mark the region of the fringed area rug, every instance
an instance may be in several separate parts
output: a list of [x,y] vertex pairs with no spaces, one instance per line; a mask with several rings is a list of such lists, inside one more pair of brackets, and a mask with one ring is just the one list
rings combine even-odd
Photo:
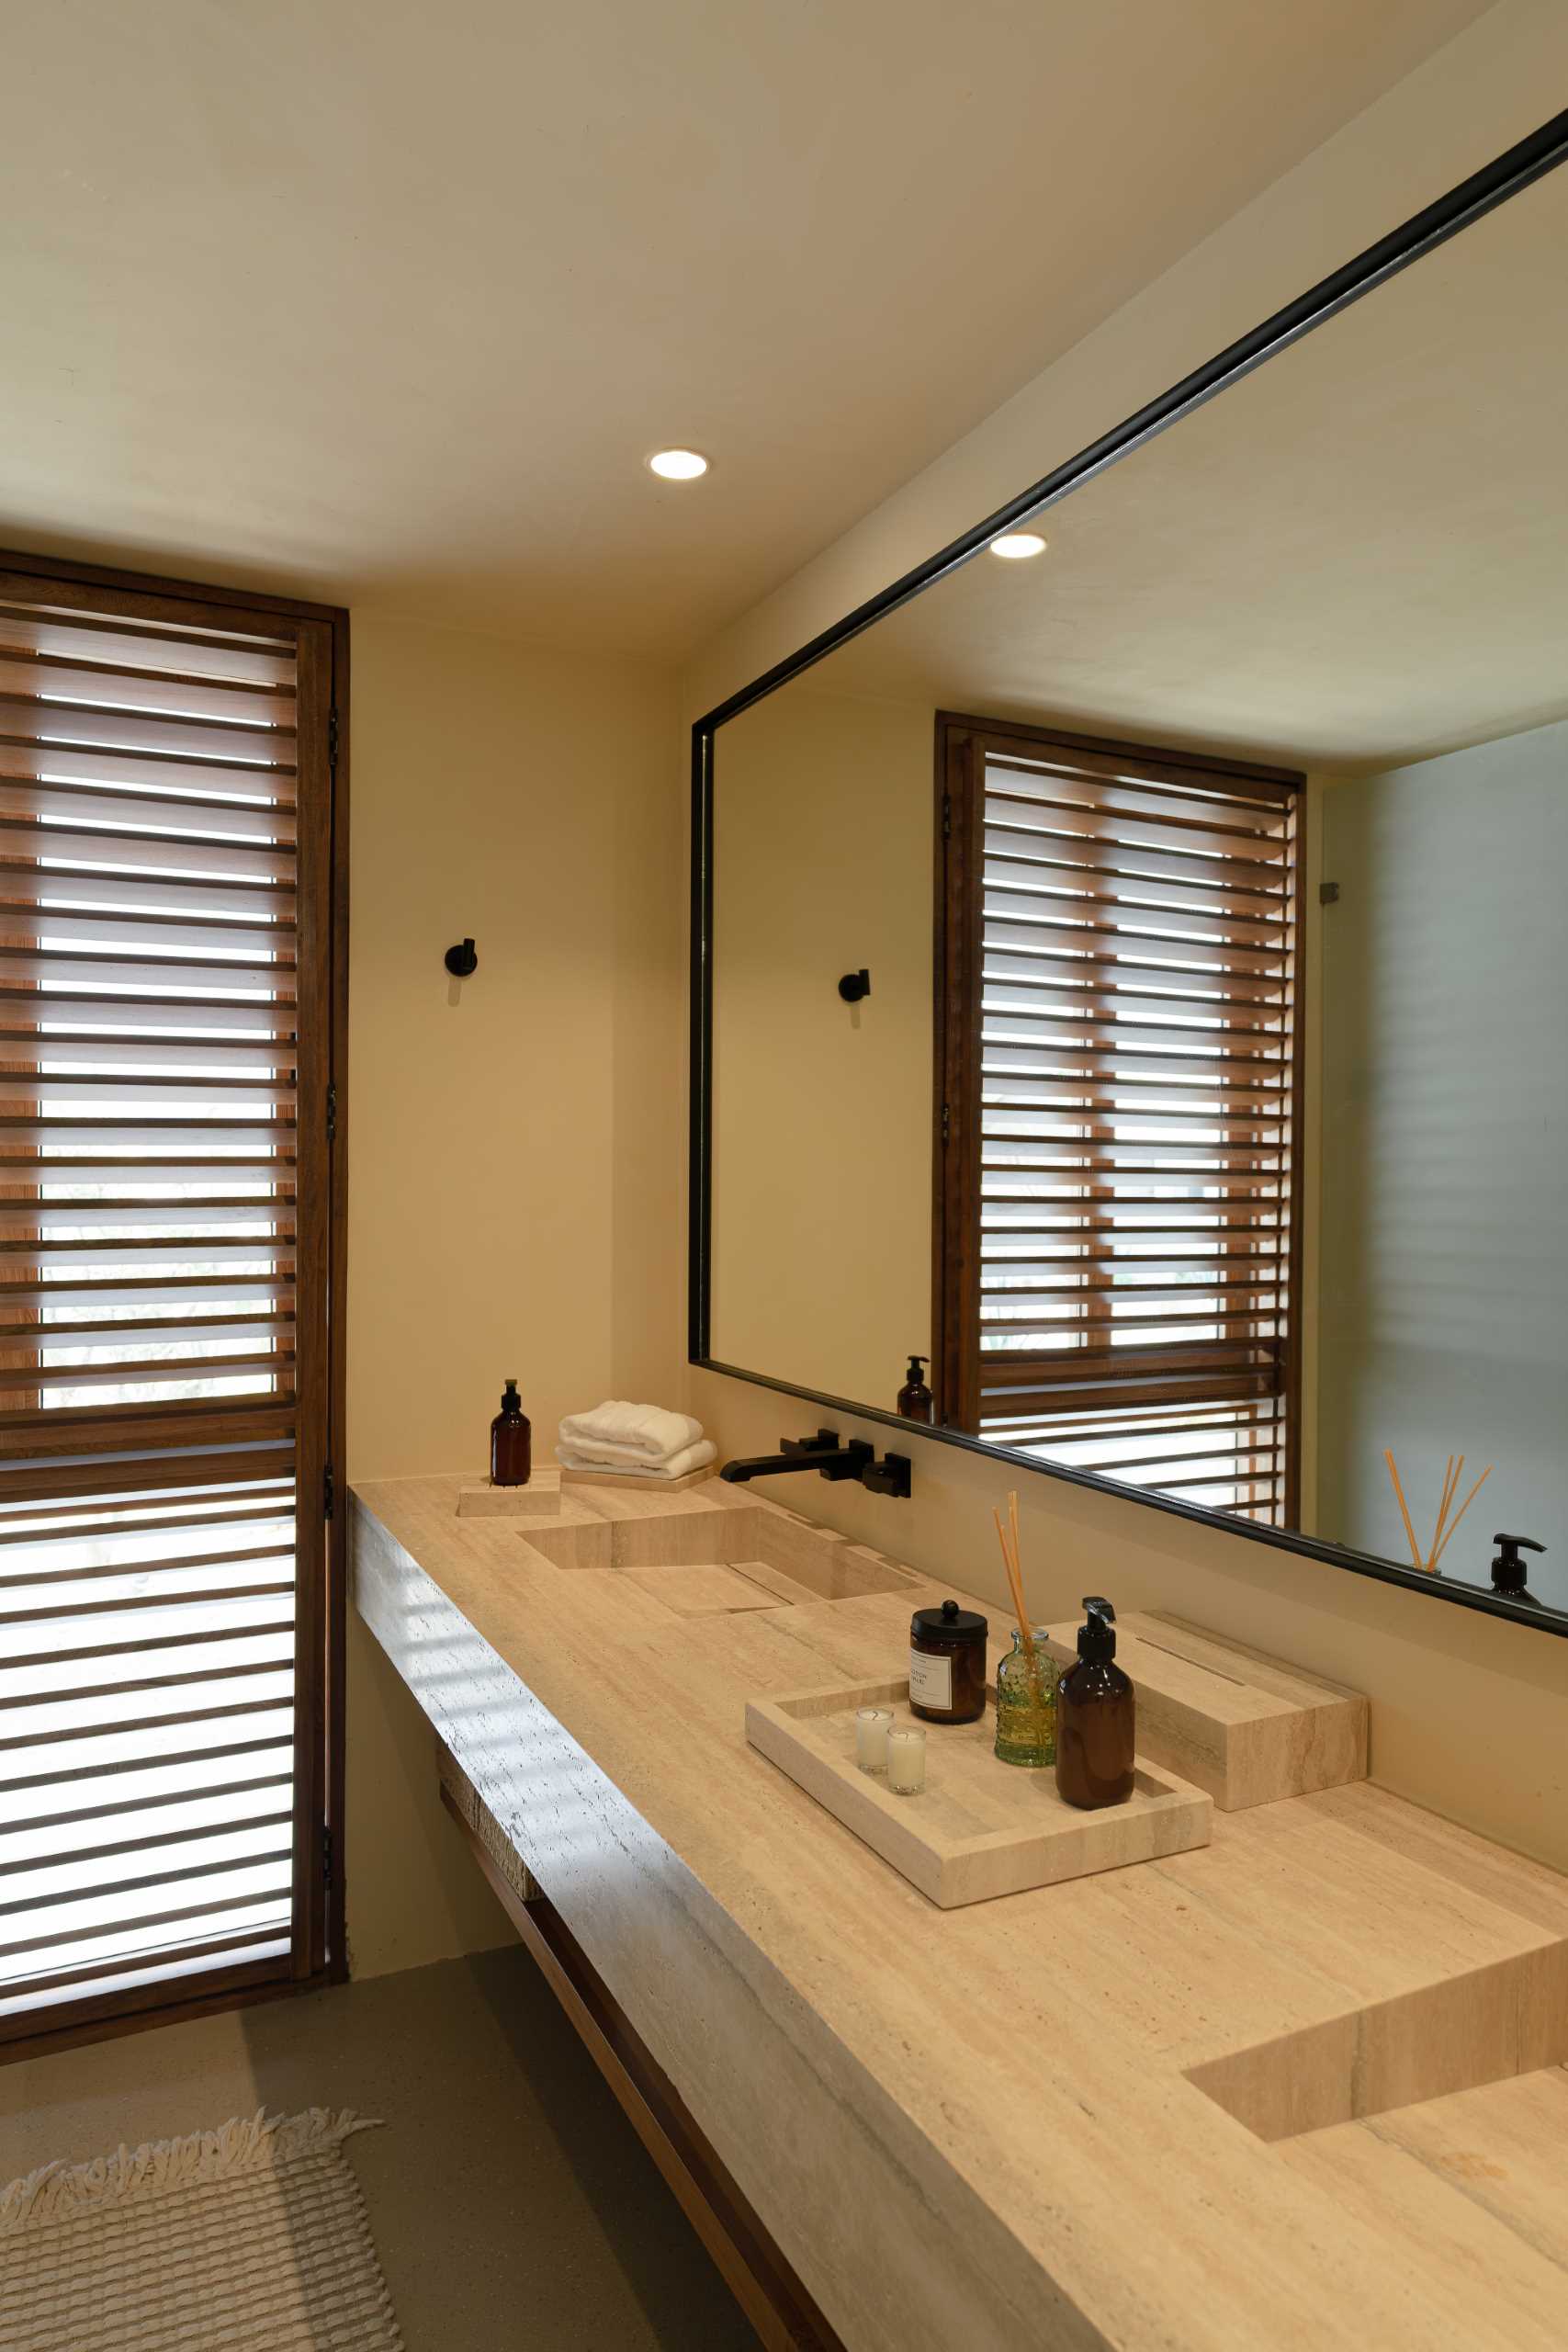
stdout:
[[0,2191],[0,2346],[32,2352],[402,2352],[358,2185],[343,2154],[343,2143],[369,2120],[317,2108],[287,2119],[235,2119],[217,2131],[138,2148],[76,2166],[50,2165]]

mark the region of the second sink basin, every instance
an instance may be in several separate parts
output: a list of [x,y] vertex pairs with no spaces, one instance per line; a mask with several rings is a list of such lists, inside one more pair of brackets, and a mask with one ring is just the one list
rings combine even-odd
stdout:
[[709,1614],[840,1600],[906,1589],[919,1581],[912,1574],[833,1531],[816,1527],[783,1510],[744,1506],[615,1520],[557,1529],[527,1529],[523,1539],[558,1568],[622,1572],[678,1614]]

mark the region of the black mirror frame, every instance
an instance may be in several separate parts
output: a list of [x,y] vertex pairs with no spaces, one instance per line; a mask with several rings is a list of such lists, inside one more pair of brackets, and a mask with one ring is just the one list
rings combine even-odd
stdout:
[[[699,1368],[798,1398],[836,1414],[912,1431],[896,1414],[726,1363],[711,1354],[712,1101],[715,736],[717,729],[983,551],[993,537],[1039,514],[1568,160],[1568,110],[1562,111],[944,548],[702,717],[693,727],[692,763],[688,1361]],[[1292,1531],[1240,1524],[1227,1514],[1036,1457],[963,1431],[921,1426],[919,1437],[973,1451],[1010,1468],[1082,1487],[1360,1575],[1562,1636],[1568,1636],[1568,1613],[1517,1601]]]

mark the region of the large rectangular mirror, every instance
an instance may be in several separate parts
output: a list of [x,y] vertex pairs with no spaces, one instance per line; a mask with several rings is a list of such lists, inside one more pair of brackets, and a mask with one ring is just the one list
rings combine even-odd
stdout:
[[698,733],[706,1027],[699,1067],[694,1355],[816,1397],[895,1412],[911,1356],[927,1360],[937,1428],[1491,1606],[1497,1531],[1523,1540],[1524,1611],[1568,1629],[1568,1259],[1562,1236],[1568,1085],[1561,1023],[1568,998],[1568,704],[1567,175],[1555,170],[1527,184],[1111,464],[1018,523],[1033,543],[987,545]]

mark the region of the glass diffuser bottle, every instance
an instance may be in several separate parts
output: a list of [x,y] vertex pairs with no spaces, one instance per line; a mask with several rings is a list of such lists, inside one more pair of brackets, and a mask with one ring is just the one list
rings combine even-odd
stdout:
[[998,1663],[996,1679],[996,1717],[995,1755],[1002,1761],[1036,1770],[1055,1765],[1056,1752],[1056,1689],[1060,1669],[1044,1647],[1044,1629],[1035,1628],[1032,1657],[1024,1645],[1021,1629],[1013,1629],[1011,1651]]

